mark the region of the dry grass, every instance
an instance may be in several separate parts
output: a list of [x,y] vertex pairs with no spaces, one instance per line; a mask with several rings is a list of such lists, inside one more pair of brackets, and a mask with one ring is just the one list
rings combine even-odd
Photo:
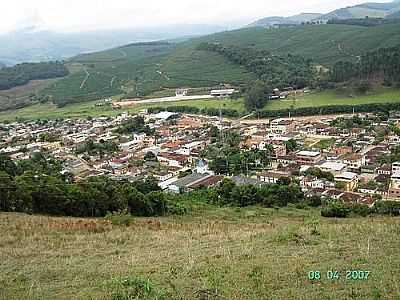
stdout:
[[[0,299],[111,299],[115,288],[110,282],[121,277],[148,279],[154,289],[166,299],[393,299],[400,296],[399,276],[400,264],[399,248],[400,220],[392,218],[363,218],[340,220],[320,219],[317,211],[302,211],[291,209],[277,211],[269,209],[250,208],[241,210],[235,209],[204,210],[185,217],[137,219],[129,226],[115,226],[103,220],[56,218],[0,213]],[[337,281],[330,281],[324,278],[320,282],[312,283],[307,278],[307,273],[312,270],[326,271],[331,269],[341,271],[359,269],[371,271],[370,279],[363,281],[349,281],[343,278]],[[147,296],[139,299],[157,299]]]

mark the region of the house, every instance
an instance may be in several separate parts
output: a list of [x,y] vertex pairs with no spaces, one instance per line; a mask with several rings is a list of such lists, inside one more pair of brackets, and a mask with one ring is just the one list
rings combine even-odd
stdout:
[[392,163],[392,174],[399,173],[400,173],[400,162],[396,162]]
[[352,191],[356,189],[359,181],[359,177],[358,174],[350,172],[342,172],[341,174],[337,175],[334,177],[335,183],[343,184],[344,190],[347,191]]
[[366,165],[366,159],[364,155],[358,154],[352,154],[344,157],[344,162],[347,166],[350,171],[360,171],[362,167]]
[[248,185],[253,185],[260,186],[265,184],[265,182],[258,180],[254,178],[242,176],[235,176],[231,178],[234,183],[239,186]]
[[[391,197],[396,198],[400,198],[400,172],[398,171],[392,174],[388,193],[390,198]],[[398,164],[397,162],[396,164]]]
[[334,184],[333,183],[323,179],[319,179],[315,177],[311,176],[305,176],[300,178],[300,186],[303,190],[316,189],[320,189],[333,188],[334,186]]
[[223,177],[224,176],[217,176],[205,174],[194,173],[179,179],[175,181],[168,186],[168,188],[171,192],[178,193],[182,191],[186,191],[202,187],[210,187],[215,185],[222,181]]
[[189,91],[189,89],[182,88],[180,89],[176,89],[175,93],[177,97],[187,96],[187,95]]
[[331,150],[331,152],[337,155],[342,156],[342,155],[351,154],[353,151],[352,147],[348,146],[333,146]]
[[300,151],[296,153],[296,161],[300,164],[310,164],[312,165],[317,163],[321,161],[322,159],[322,155],[320,152],[316,151]]
[[326,172],[330,172],[335,175],[336,174],[338,174],[344,171],[346,167],[346,164],[339,162],[331,161],[327,161],[317,167]]
[[343,191],[335,189],[328,189],[330,190],[326,190],[322,193],[322,197],[325,198],[330,198],[335,200],[339,200],[340,198],[344,193]]
[[275,184],[279,181],[278,180],[284,177],[289,177],[290,175],[290,174],[286,172],[270,171],[265,171],[267,172],[262,172],[257,174],[257,180],[261,181],[262,182],[273,184]]
[[[389,164],[385,164],[383,165],[376,170],[378,175],[386,175],[390,176],[392,173],[392,166]],[[396,171],[398,171],[397,169],[396,167]]]
[[294,124],[293,120],[280,118],[281,119],[276,119],[271,121],[270,126],[270,130],[272,133],[279,134],[283,134],[292,132],[295,128],[295,124]]

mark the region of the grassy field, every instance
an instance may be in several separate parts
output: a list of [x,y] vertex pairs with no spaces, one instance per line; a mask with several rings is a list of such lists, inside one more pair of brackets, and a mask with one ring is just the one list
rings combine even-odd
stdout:
[[[269,299],[400,299],[400,261],[399,250],[400,219],[379,217],[374,218],[322,219],[317,210],[247,208],[243,209],[220,209],[203,207],[186,216],[142,219],[138,218],[128,228],[108,224],[101,220],[58,218],[0,213],[0,299],[126,299],[118,296],[130,294],[132,299],[228,299],[232,300]],[[367,280],[346,280],[346,270],[363,270],[371,272]],[[311,271],[320,271],[323,277],[318,281],[310,281],[307,273]],[[330,270],[340,272],[340,279],[328,280],[325,273]]]
[[108,116],[115,116],[124,112],[136,113],[144,109],[152,107],[185,106],[189,106],[201,108],[231,108],[240,111],[244,111],[244,105],[243,100],[212,100],[194,100],[162,103],[146,104],[140,104],[129,109],[115,110],[108,106],[102,107],[97,107],[96,105],[100,101],[92,101],[73,104],[60,108],[51,103],[41,104],[36,104],[22,109],[0,112],[0,121],[13,121],[17,119],[27,120],[42,119],[71,118],[84,118],[89,116],[93,117]]
[[385,88],[381,88],[371,92],[366,95],[359,95],[351,97],[332,90],[307,94],[307,95],[300,97],[296,100],[291,100],[269,101],[264,108],[266,110],[273,110],[293,108],[311,107],[315,107],[333,105],[353,105],[373,103],[383,103],[400,102],[400,89]]
[[[114,110],[110,107],[96,107],[95,105],[99,101],[92,101],[68,105],[62,108],[58,108],[52,104],[37,104],[22,109],[0,112],[0,121],[9,120],[11,121],[17,118],[26,119],[78,118],[90,116],[94,117],[103,116],[114,116],[119,114],[123,111],[127,111],[134,113],[146,108],[153,107],[184,106],[191,106],[199,108],[227,108],[234,109],[240,112],[244,112],[245,110],[243,99],[234,100],[226,99],[221,100],[217,99],[212,99],[208,100],[195,100],[174,102],[147,104],[141,104],[125,110]],[[400,89],[382,88],[363,96],[351,97],[332,91],[327,91],[308,94],[295,100],[277,100],[269,101],[264,108],[264,110],[276,110],[281,109],[322,106],[331,105],[352,105],[372,103],[379,103],[400,102]]]

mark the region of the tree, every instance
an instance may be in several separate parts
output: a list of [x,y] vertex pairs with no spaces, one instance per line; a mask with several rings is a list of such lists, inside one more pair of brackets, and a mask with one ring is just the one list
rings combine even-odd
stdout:
[[266,84],[266,83],[260,80],[257,80],[249,89],[247,92],[245,99],[245,105],[247,110],[251,111],[262,108],[264,105],[267,98],[268,100],[268,95],[271,90]]
[[289,152],[293,152],[297,150],[298,149],[298,145],[296,141],[297,140],[291,139],[285,142],[286,150]]

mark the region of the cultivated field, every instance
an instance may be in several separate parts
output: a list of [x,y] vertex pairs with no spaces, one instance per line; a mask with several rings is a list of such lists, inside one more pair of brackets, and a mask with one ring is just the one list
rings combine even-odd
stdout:
[[[204,207],[187,216],[143,219],[137,218],[129,227],[112,225],[102,220],[59,218],[6,213],[0,213],[0,299],[232,299],[400,299],[400,260],[399,249],[400,219],[387,217],[344,219],[322,219],[317,210],[300,210],[288,208],[279,210],[258,208],[236,209],[231,208],[221,209]],[[364,270],[370,272],[367,279],[359,280],[346,279],[346,270]],[[320,271],[322,278],[318,281],[310,281],[307,273],[311,271]],[[340,272],[340,278],[332,280],[325,278],[328,270]]]

